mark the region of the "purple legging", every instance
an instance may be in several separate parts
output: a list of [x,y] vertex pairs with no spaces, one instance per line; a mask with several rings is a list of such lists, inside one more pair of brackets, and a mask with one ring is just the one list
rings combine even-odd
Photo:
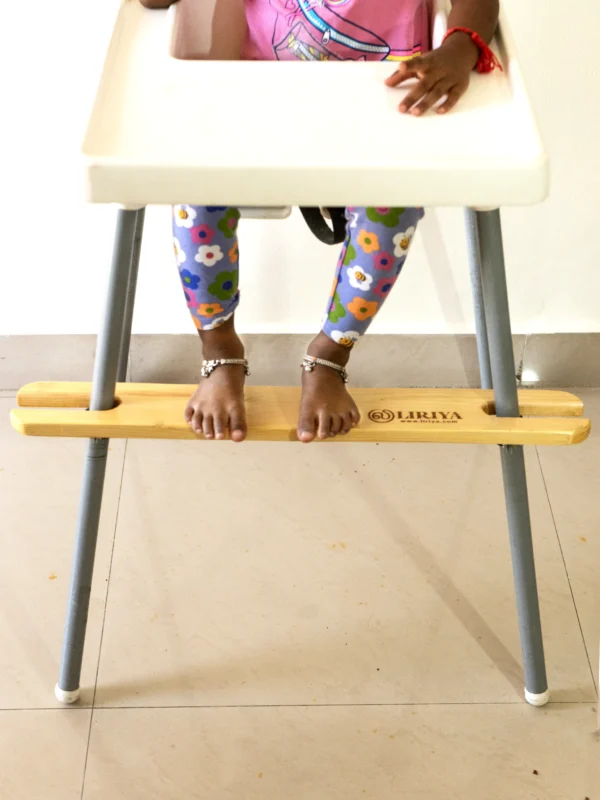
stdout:
[[[322,329],[335,342],[350,348],[364,334],[394,285],[403,266],[418,224],[423,215],[422,208],[350,208],[346,209],[347,233],[338,263],[336,275],[327,307]],[[173,212],[174,247],[186,300],[196,327],[200,330],[214,329],[231,318],[239,302],[239,254],[237,228],[240,215],[236,208],[178,205]]]

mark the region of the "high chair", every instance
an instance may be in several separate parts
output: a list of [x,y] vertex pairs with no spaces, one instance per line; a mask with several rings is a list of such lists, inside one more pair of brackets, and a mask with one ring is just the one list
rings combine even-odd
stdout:
[[[184,406],[194,386],[125,383],[145,206],[155,204],[235,205],[247,216],[287,216],[291,205],[318,207],[359,206],[465,206],[482,389],[361,389],[352,391],[364,419],[345,442],[444,442],[500,445],[524,668],[526,701],[539,707],[549,701],[534,563],[523,445],[571,445],[585,441],[591,427],[578,397],[559,391],[517,391],[499,208],[540,203],[548,193],[549,165],[532,113],[506,19],[502,16],[494,47],[505,71],[473,76],[471,88],[456,111],[442,117],[431,113],[419,119],[397,113],[401,93],[383,86],[391,63],[237,62],[244,30],[242,0],[182,0],[167,12],[144,10],[136,0],[122,0],[83,148],[89,201],[120,205],[104,321],[99,336],[92,383],[33,383],[21,389],[11,424],[24,435],[88,438],[67,620],[56,698],[65,704],[77,701],[109,438],[197,439],[184,421]],[[249,441],[294,441],[299,393],[297,389],[265,386],[247,388]],[[346,116],[346,95],[339,87],[350,84],[361,99],[361,113],[353,116],[351,137],[311,137],[294,121],[301,118],[323,123]],[[234,110],[244,126],[207,126],[205,104],[188,102],[190,85],[219,86],[209,94],[211,115],[218,119]],[[446,21],[443,2],[435,13],[435,36],[438,42]],[[183,115],[194,136],[178,137],[175,120]],[[376,130],[377,147],[360,146],[372,141]]]

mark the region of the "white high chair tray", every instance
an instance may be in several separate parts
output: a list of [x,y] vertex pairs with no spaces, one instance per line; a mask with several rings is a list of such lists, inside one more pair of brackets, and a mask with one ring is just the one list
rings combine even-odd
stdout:
[[[206,25],[212,27],[213,0],[182,0],[167,12],[143,9],[137,0],[122,0],[83,148],[89,199],[94,202],[115,202],[127,207],[179,203],[275,207],[293,205],[322,206],[370,205],[383,206],[455,206],[492,207],[534,204],[546,198],[549,179],[548,161],[531,111],[515,51],[503,17],[495,46],[506,71],[473,77],[469,91],[455,111],[443,116],[430,113],[419,119],[400,114],[397,109],[404,91],[385,88],[383,79],[395,69],[391,62],[244,62],[225,60],[183,60],[174,56],[185,13],[208,14]],[[218,0],[223,6],[240,0]]]

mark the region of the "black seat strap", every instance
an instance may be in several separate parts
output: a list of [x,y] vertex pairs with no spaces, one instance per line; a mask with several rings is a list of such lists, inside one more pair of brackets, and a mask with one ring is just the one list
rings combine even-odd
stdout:
[[308,226],[314,235],[322,242],[328,245],[335,245],[343,242],[346,235],[346,221],[344,208],[328,208],[327,210],[331,216],[332,228],[330,228],[322,214],[320,208],[313,207],[307,208],[302,206],[300,210]]

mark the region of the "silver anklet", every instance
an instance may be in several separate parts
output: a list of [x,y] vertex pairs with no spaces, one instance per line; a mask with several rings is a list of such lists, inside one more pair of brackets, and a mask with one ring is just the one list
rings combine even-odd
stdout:
[[349,377],[347,370],[343,367],[333,362],[306,354],[301,363],[301,368],[306,372],[313,372],[316,366],[319,365],[327,367],[332,369],[339,373],[341,378],[344,383],[348,383]]
[[246,376],[250,375],[248,360],[244,359],[217,359],[215,360],[203,360],[200,374],[202,378],[208,378],[218,367],[230,365],[240,365],[244,367],[244,372]]

